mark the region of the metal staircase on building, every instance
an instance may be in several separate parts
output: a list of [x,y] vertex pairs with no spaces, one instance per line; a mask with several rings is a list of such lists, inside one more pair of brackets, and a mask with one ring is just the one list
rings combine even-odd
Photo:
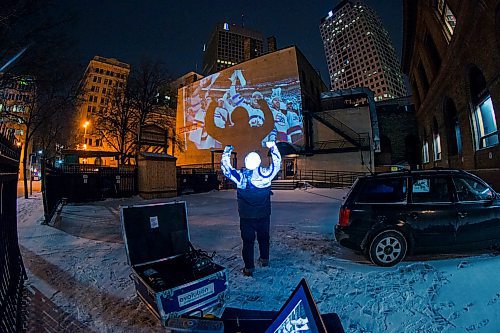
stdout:
[[316,145],[319,145],[318,150],[346,151],[352,151],[369,149],[370,145],[369,133],[358,133],[348,126],[327,112],[315,112],[310,114],[311,116],[327,127],[332,130],[343,138],[343,140],[334,140],[315,142]]
[[295,180],[273,180],[271,185],[271,189],[274,190],[293,190],[298,187],[298,182]]

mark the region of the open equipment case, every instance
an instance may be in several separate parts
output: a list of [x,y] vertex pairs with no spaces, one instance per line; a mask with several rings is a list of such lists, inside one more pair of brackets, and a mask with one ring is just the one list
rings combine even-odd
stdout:
[[213,262],[210,257],[202,251],[194,249],[190,242],[186,201],[165,203],[124,206],[120,207],[120,214],[122,233],[125,244],[128,262],[132,269],[131,277],[134,282],[137,294],[155,316],[159,318],[165,327],[168,319],[181,316],[213,314],[217,316],[222,313],[228,291],[228,274],[227,269]]

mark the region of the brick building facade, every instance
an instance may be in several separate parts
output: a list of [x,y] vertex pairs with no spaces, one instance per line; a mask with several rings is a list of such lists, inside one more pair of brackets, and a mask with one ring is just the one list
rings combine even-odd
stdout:
[[403,17],[404,32],[402,68],[409,77],[409,81],[412,87],[422,153],[422,164],[424,168],[439,167],[450,167],[471,170],[480,175],[498,189],[500,188],[500,149],[498,128],[500,118],[500,0],[459,1],[455,0],[404,0]]
[[396,165],[407,165],[413,168],[420,163],[419,148],[419,144],[414,107],[407,96],[402,98],[383,101],[375,103],[380,135],[380,153],[375,154],[375,165],[377,170],[385,171],[387,166]]

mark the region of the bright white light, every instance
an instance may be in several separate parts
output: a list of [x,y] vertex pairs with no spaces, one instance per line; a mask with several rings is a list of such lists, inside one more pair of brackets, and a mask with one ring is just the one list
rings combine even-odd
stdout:
[[250,152],[245,158],[245,167],[249,170],[253,170],[259,167],[261,163],[261,161],[260,157],[257,153],[253,152]]
[[224,30],[229,30],[229,24],[228,23],[224,23]]

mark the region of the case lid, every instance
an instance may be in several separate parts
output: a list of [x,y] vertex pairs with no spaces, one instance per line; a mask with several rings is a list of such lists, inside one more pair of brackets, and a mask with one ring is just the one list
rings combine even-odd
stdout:
[[122,231],[122,235],[124,239],[129,264],[132,266],[159,261],[159,260],[166,259],[188,252],[189,248],[189,232],[187,220],[187,215],[186,202],[176,202],[142,205],[121,206],[120,215]]

